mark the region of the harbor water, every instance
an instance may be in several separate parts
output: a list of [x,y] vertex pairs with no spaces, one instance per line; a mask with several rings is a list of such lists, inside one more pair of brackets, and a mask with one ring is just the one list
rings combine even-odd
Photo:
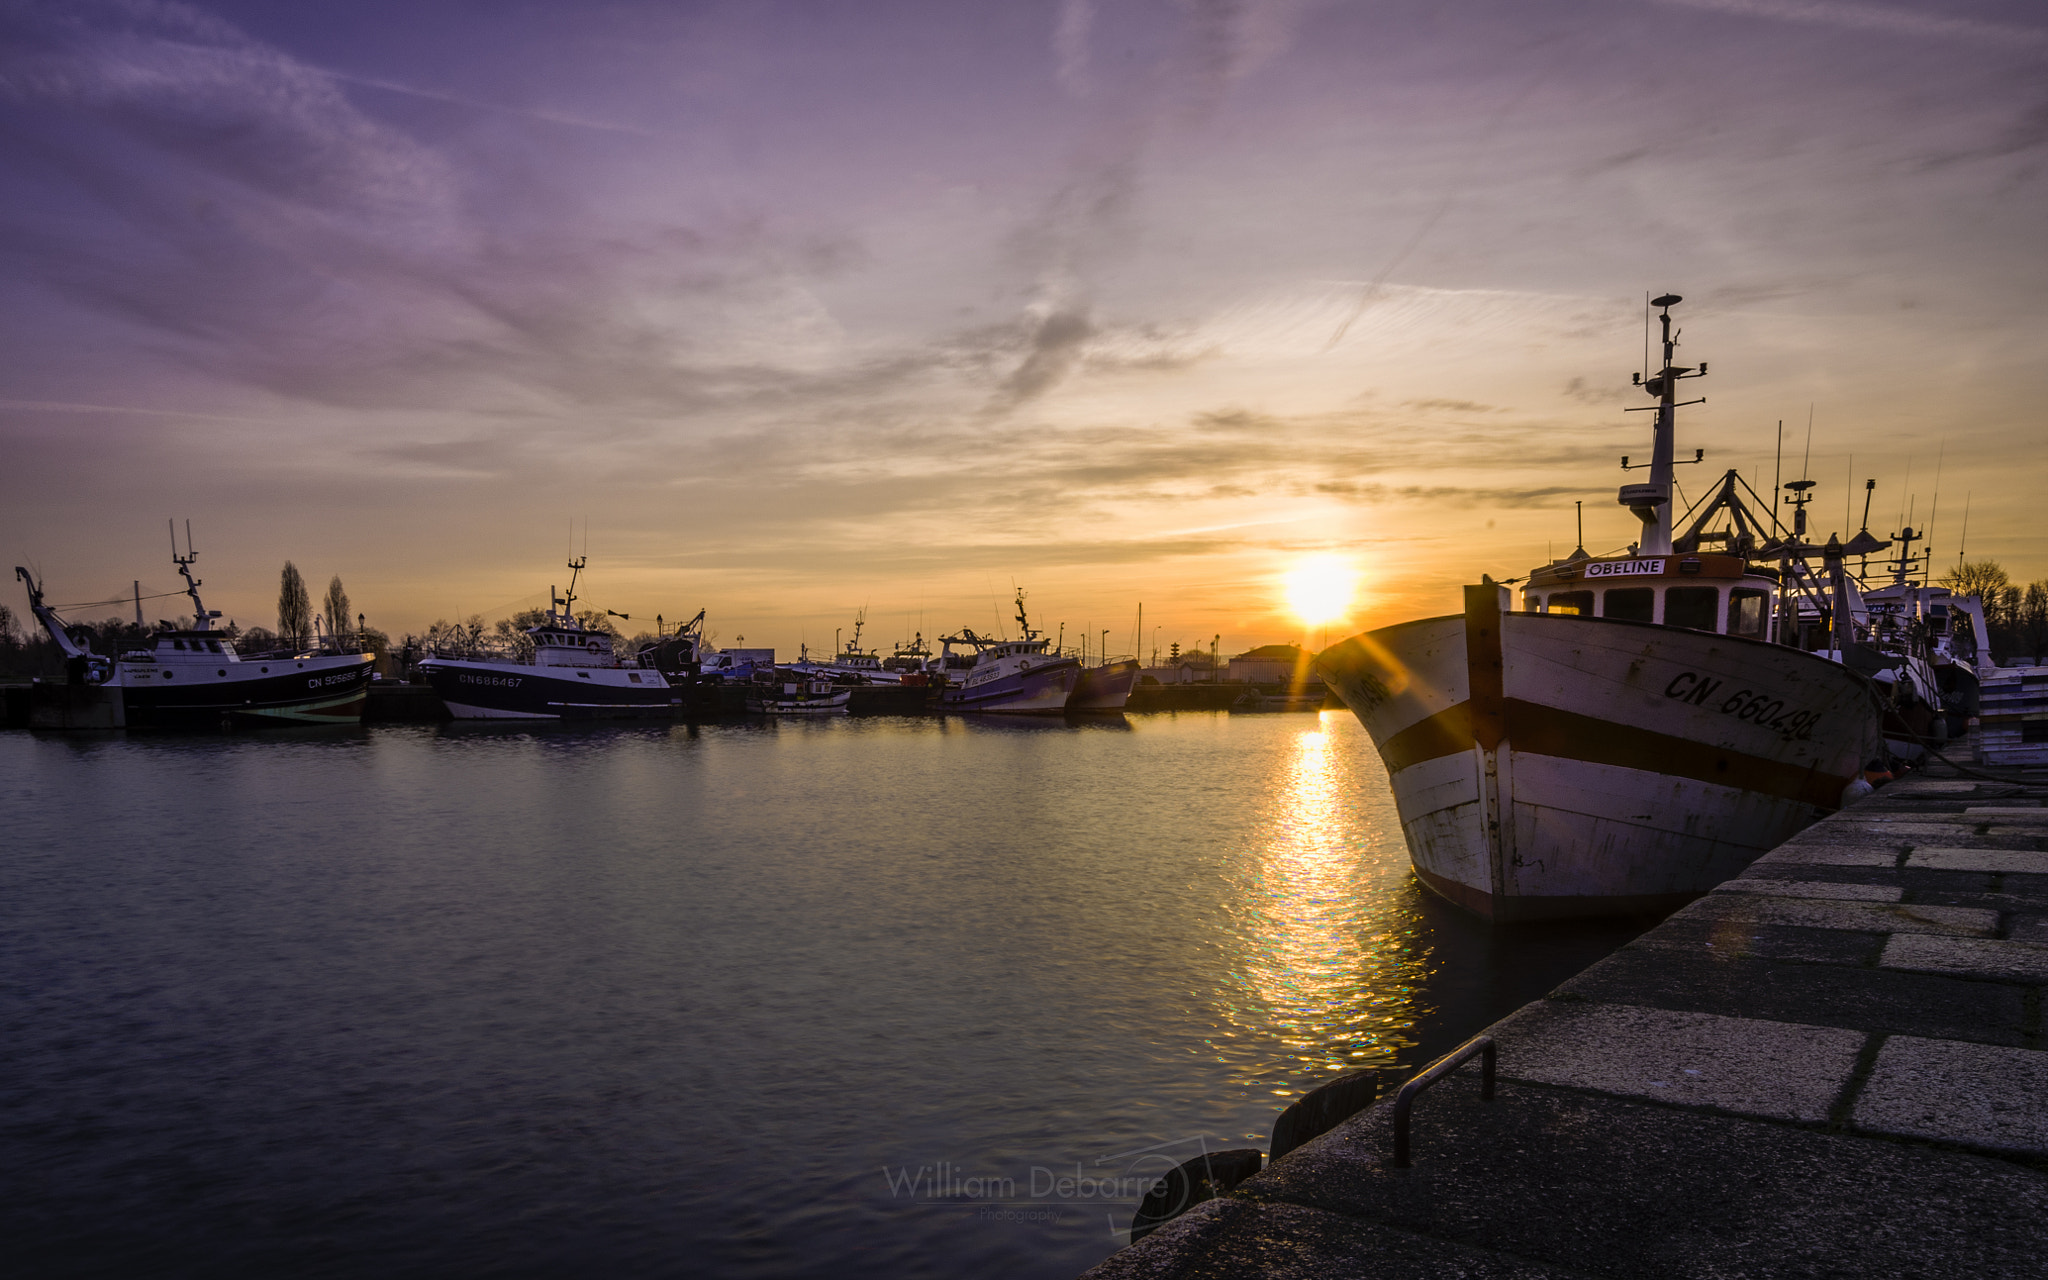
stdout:
[[1393,1079],[1609,952],[1647,923],[1492,930],[1429,899],[1411,876],[1381,762],[1349,713],[1310,715],[1159,714],[1084,723],[922,718],[553,730],[495,726],[374,727],[213,736],[0,734],[0,1232],[17,1267],[44,1274],[1071,1276],[1116,1250],[1144,1182],[1203,1149],[1260,1146],[1287,1100],[1341,1072],[1370,1066]]

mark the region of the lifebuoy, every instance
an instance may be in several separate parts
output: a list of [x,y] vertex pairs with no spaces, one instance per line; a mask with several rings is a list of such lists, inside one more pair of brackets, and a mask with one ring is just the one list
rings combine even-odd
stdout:
[[593,639],[587,642],[586,647],[587,651],[593,654],[600,652],[601,646],[597,640]]

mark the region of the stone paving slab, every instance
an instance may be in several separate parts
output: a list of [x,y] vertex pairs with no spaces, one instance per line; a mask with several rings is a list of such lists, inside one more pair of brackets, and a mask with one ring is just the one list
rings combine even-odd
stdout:
[[1899,902],[1903,896],[1903,889],[1897,885],[1860,884],[1844,882],[1804,881],[1738,878],[1718,886],[1715,892],[1761,894],[1785,897],[1854,900],[1881,902]]
[[2048,943],[1907,935],[1893,935],[1884,949],[1879,963],[1886,968],[2048,984]]
[[1844,813],[1803,831],[1798,838],[1825,836],[1836,838],[1853,835],[1859,838],[1920,831],[1975,830],[1985,825],[1985,820],[1958,813],[1901,812],[1890,814],[1871,814],[1856,809]]
[[1859,1129],[1966,1144],[1990,1149],[2048,1156],[2048,1052],[1897,1036],[1886,1041],[1854,1108],[1853,1123]]
[[1671,922],[1631,942],[1630,948],[1691,950],[1706,952],[1729,959],[1752,958],[1807,963],[1866,967],[1875,966],[1885,941],[1884,935],[1708,920]]
[[1998,912],[1986,909],[1948,906],[1771,897],[1759,894],[1708,894],[1680,914],[1742,919],[1752,923],[1890,933],[1906,932],[1950,934],[1960,936],[1992,936],[1998,932]]
[[1884,867],[1896,866],[1900,855],[1910,846],[1902,839],[1894,845],[1874,847],[1863,840],[1844,843],[1790,842],[1759,858],[1752,866],[1772,866],[1790,864]]
[[1543,1001],[1528,1006],[1498,1026],[1495,1034],[1501,1045],[1498,1072],[1511,1078],[1799,1122],[1823,1122],[1851,1075],[1867,1036],[1857,1031],[1622,1005]]
[[2025,988],[1946,975],[1818,964],[1789,964],[1715,951],[1660,950],[1634,947],[1621,950],[1560,987],[1555,997],[1829,1027],[2015,1045],[2028,1044],[2032,1026]]
[[1913,868],[2029,874],[2048,874],[2048,852],[2023,850],[1916,846],[1907,858],[1906,867]]

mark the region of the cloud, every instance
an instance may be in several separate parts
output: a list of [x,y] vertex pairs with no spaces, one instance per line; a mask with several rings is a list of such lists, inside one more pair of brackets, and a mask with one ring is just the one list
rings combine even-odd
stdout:
[[1040,395],[1063,378],[1078,361],[1082,345],[1096,332],[1083,309],[1049,308],[1033,325],[1026,343],[1027,353],[1023,362],[1005,382],[1003,389],[1009,402],[1014,404]]
[[1342,481],[1316,483],[1313,491],[1364,503],[1427,503],[1471,507],[1528,508],[1547,506],[1555,499],[1586,495],[1590,491],[1584,486],[1502,486],[1388,485]]
[[1077,97],[1086,97],[1089,90],[1088,80],[1089,42],[1095,19],[1095,0],[1061,0],[1053,37],[1056,77],[1065,89]]
[[0,90],[20,103],[80,111],[173,159],[251,191],[307,208],[373,210],[382,216],[431,221],[447,215],[448,172],[432,153],[356,112],[326,75],[244,35],[229,24],[190,6],[146,0],[80,0],[63,4],[11,4],[0,15]]
[[1501,412],[1498,408],[1468,400],[1433,398],[1404,401],[1405,406],[1425,411],[1446,411],[1464,413],[1488,413]]
[[1891,6],[1839,3],[1828,0],[1653,0],[1660,5],[1787,22],[1873,32],[1913,38],[1929,38],[2000,47],[2048,50],[2048,29],[1944,15]]

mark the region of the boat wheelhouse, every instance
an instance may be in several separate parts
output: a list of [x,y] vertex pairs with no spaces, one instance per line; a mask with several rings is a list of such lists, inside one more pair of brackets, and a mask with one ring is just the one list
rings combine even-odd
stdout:
[[1617,619],[1764,640],[1772,618],[1779,584],[1776,570],[1750,566],[1741,555],[1699,554],[1569,559],[1533,570],[1520,590],[1522,608],[1528,612]]

